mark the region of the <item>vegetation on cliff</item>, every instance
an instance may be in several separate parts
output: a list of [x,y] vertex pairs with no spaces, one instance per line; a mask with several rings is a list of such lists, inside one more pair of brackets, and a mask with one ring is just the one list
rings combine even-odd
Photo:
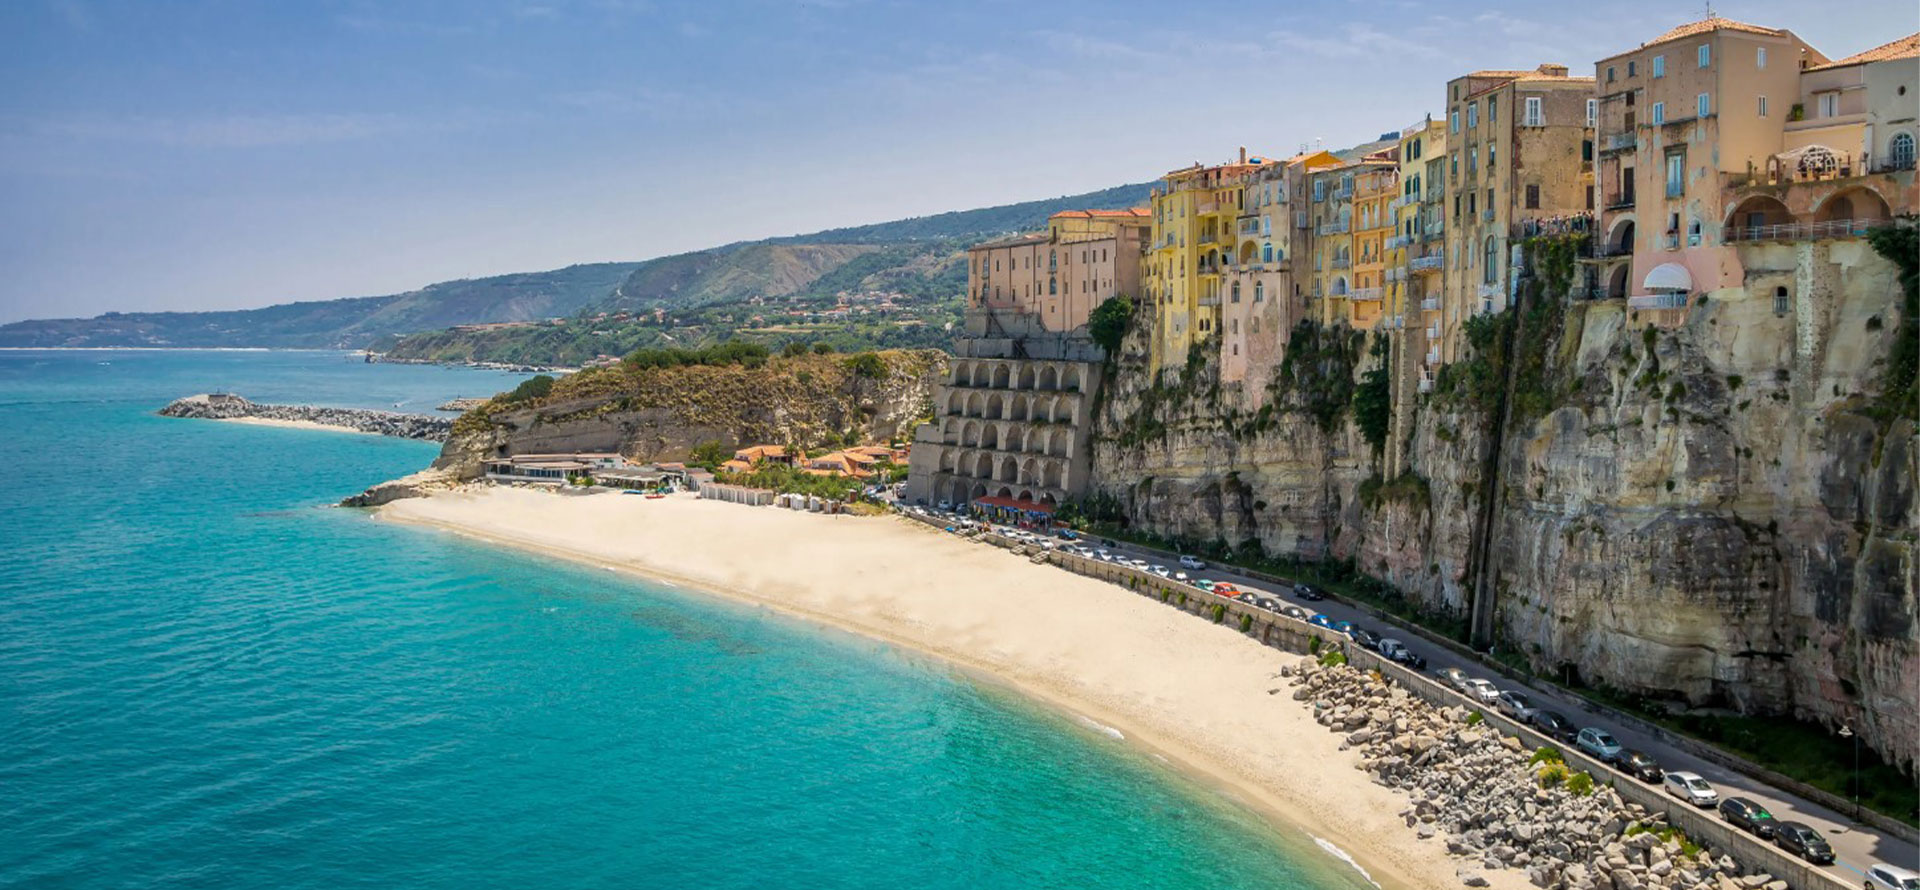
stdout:
[[1920,393],[1916,393],[1916,376],[1920,371],[1920,230],[1910,223],[1870,231],[1867,236],[1873,249],[1896,266],[1902,291],[1902,303],[1899,336],[1895,337],[1882,384],[1879,405],[1883,415],[1913,420],[1920,417]]
[[1110,356],[1117,354],[1132,318],[1134,310],[1133,303],[1127,295],[1121,294],[1104,301],[1091,312],[1088,321],[1088,331],[1090,338]]
[[1321,431],[1331,433],[1343,422],[1352,403],[1356,386],[1354,373],[1360,362],[1367,334],[1343,326],[1325,327],[1310,319],[1304,319],[1296,324],[1289,338],[1286,352],[1268,388],[1276,402],[1307,414]]

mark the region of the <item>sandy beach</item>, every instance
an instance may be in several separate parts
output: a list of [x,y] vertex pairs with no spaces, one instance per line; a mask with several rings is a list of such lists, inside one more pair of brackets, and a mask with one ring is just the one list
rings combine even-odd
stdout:
[[[680,497],[652,500],[614,495],[568,496],[520,489],[475,488],[393,503],[378,510],[381,519],[431,526],[499,543],[668,580],[778,610],[928,653],[1012,686],[1050,705],[1099,721],[1269,816],[1279,830],[1300,829],[1345,849],[1380,885],[1397,888],[1457,888],[1456,864],[1439,839],[1420,840],[1397,814],[1407,803],[1354,768],[1358,754],[1339,750],[1339,739],[1312,721],[1306,708],[1283,693],[1278,667],[1295,657],[1111,585],[1047,566],[898,517],[823,516]],[[1526,888],[1524,874],[1509,870],[1485,874],[1495,888]]]
[[234,417],[230,418],[211,418],[222,422],[310,430],[350,433],[358,435],[382,435],[379,433],[358,429],[342,425],[320,423],[311,421],[267,418],[261,417]]

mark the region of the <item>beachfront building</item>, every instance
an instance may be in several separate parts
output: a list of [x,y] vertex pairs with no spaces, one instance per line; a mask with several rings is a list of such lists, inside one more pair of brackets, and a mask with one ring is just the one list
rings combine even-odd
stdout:
[[914,502],[964,504],[992,496],[1030,511],[1048,512],[1085,490],[1090,459],[1089,434],[1094,395],[1100,383],[1104,353],[1087,335],[1087,319],[1095,305],[1117,295],[1137,296],[1142,291],[1142,254],[1150,226],[1146,209],[1119,211],[1067,211],[1051,217],[1048,232],[983,244],[970,250],[968,294],[963,328],[947,378],[934,392],[934,420],[918,427],[908,459],[907,499]]
[[1511,303],[1518,242],[1546,222],[1585,218],[1592,210],[1592,78],[1570,76],[1565,65],[1543,64],[1532,70],[1481,70],[1453,79],[1447,83],[1446,273],[1440,342],[1442,362],[1459,360],[1464,342],[1462,324],[1473,315],[1504,310]]
[[1254,175],[1274,161],[1249,155],[1243,147],[1235,161],[1211,166],[1199,164],[1167,173],[1152,193],[1150,240],[1142,270],[1145,301],[1153,320],[1148,359],[1150,373],[1185,364],[1191,347],[1218,336],[1222,319],[1220,308],[1228,274],[1234,265],[1238,228],[1243,211],[1243,200]]
[[[1597,225],[1592,297],[1626,299],[1634,323],[1679,324],[1696,295],[1771,299],[1776,313],[1808,320],[1819,315],[1801,301],[1835,285],[1832,249],[1913,208],[1914,91],[1920,84],[1920,34],[1833,62],[1791,32],[1715,17],[1679,26],[1634,49],[1599,61],[1599,177],[1603,194]],[[1799,244],[1819,255],[1770,256],[1767,245]]]
[[563,485],[576,478],[590,476],[598,472],[624,469],[631,466],[620,454],[607,452],[579,453],[525,454],[488,459],[485,463],[485,478],[495,482]]

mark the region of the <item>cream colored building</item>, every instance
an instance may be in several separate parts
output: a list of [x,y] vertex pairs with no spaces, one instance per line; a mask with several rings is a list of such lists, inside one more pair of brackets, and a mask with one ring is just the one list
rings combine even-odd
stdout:
[[1458,360],[1463,343],[1461,324],[1475,314],[1505,310],[1512,297],[1514,248],[1529,223],[1584,215],[1592,210],[1592,78],[1570,76],[1563,65],[1543,64],[1532,70],[1482,70],[1457,78],[1447,83],[1447,267],[1441,344],[1443,362]]
[[1305,309],[1292,279],[1293,217],[1293,187],[1289,181],[1291,162],[1264,165],[1251,175],[1242,199],[1242,213],[1239,217],[1234,261],[1227,275],[1226,296],[1221,308],[1221,343],[1219,360],[1223,382],[1252,382],[1241,389],[1250,409],[1259,406],[1266,394],[1265,382],[1282,357],[1291,329]]
[[1192,347],[1215,337],[1220,331],[1222,299],[1235,258],[1244,194],[1255,174],[1275,161],[1249,155],[1242,147],[1236,161],[1209,166],[1199,164],[1167,173],[1152,195],[1150,243],[1143,267],[1143,288],[1154,324],[1149,353],[1149,368],[1154,372],[1184,364]]
[[1083,328],[1093,308],[1109,298],[1122,294],[1133,296],[1140,292],[1140,259],[1149,225],[1146,209],[1065,211],[1050,217],[1048,231],[983,243],[969,249],[968,307],[986,310],[971,316],[981,330],[968,329],[973,336],[986,336],[993,332],[1065,334]]

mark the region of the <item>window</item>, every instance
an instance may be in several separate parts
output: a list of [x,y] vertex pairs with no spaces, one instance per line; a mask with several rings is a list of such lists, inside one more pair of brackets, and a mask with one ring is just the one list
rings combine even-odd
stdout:
[[1489,143],[1488,148],[1487,163],[1490,171],[1496,163],[1497,143]]
[[1472,103],[1467,108],[1467,125],[1470,129],[1476,127],[1478,123],[1478,111],[1479,107],[1478,103]]
[[1708,68],[1711,64],[1711,47],[1707,44],[1703,44],[1697,47],[1697,68]]
[[1048,295],[1057,295],[1057,279],[1050,277],[1048,287]]
[[1627,76],[1630,78],[1636,76],[1637,66],[1637,60],[1629,60],[1627,64]]
[[1684,193],[1684,177],[1685,155],[1681,153],[1668,154],[1665,160],[1666,184],[1666,196],[1670,198],[1681,197]]
[[1787,315],[1791,310],[1789,290],[1783,286],[1777,286],[1774,293],[1773,310],[1776,315]]
[[1585,127],[1592,128],[1597,125],[1597,115],[1598,99],[1587,99],[1585,105]]
[[1767,62],[1767,51],[1766,47],[1756,47],[1756,69],[1765,69]]
[[[1543,126],[1545,122],[1542,106],[1542,100],[1538,97],[1526,97],[1525,102],[1524,125],[1534,127]],[[1588,100],[1588,106],[1590,110],[1595,100]]]
[[1490,235],[1485,239],[1484,248],[1483,282],[1487,284],[1494,284],[1497,280],[1497,245],[1494,237]]
[[1469,148],[1467,168],[1468,173],[1473,173],[1478,171],[1478,147],[1474,146]]
[[1239,303],[1241,298],[1241,292],[1240,283],[1236,281],[1232,285],[1230,299],[1232,303]]
[[1264,287],[1262,282],[1256,282],[1253,294],[1253,301],[1257,303],[1264,301]]
[[1614,66],[1608,66],[1606,70],[1606,81],[1609,83],[1615,82],[1616,78],[1616,70]]
[[1449,114],[1449,130],[1453,133],[1458,133],[1460,129],[1460,113],[1456,110]]
[[1489,124],[1495,123],[1498,119],[1497,108],[1497,97],[1489,97],[1486,103],[1488,112],[1487,117]]
[[1764,118],[1768,115],[1767,106],[1767,97],[1763,95],[1757,97],[1757,115]]
[[1652,61],[1652,77],[1656,78],[1660,78],[1664,77],[1666,68],[1664,55],[1656,55]]
[[1888,148],[1888,159],[1893,170],[1900,170],[1911,169],[1915,167],[1916,149],[1914,136],[1906,131],[1895,134],[1889,141]]
[[1839,92],[1825,92],[1817,95],[1818,109],[1818,116],[1823,118],[1830,117],[1835,117],[1839,115]]
[[1528,209],[1539,209],[1540,205],[1540,192],[1538,184],[1528,184],[1525,188],[1525,207]]
[[1664,102],[1657,102],[1652,105],[1650,119],[1650,123],[1656,125],[1665,124]]
[[1459,157],[1458,153],[1450,153],[1450,171],[1452,175],[1457,177],[1459,173]]
[[1582,160],[1590,162],[1594,159],[1594,139],[1584,139],[1582,143]]
[[1702,93],[1697,95],[1696,106],[1696,116],[1704,118],[1710,114],[1711,108],[1711,101],[1710,94],[1706,93]]

